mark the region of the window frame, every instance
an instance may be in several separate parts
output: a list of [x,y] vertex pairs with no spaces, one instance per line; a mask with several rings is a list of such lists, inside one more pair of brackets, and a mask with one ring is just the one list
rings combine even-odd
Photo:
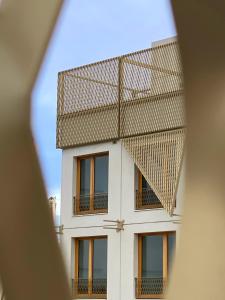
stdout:
[[137,199],[137,194],[135,199],[136,203],[136,209],[143,210],[143,209],[147,209],[164,208],[159,199],[159,204],[153,204],[143,205],[143,194],[142,183],[143,175],[137,166],[136,167],[136,172],[138,180],[138,195],[141,195],[141,204]]
[[[74,238],[75,244],[75,255],[74,253],[75,261],[75,267],[74,278],[75,280],[79,280],[79,241],[82,240],[87,240],[89,241],[88,260],[88,294],[76,294],[76,297],[81,298],[103,298],[103,299],[107,297],[107,294],[98,294],[92,293],[92,289],[93,285],[92,286],[93,274],[93,265],[94,258],[93,260],[94,254],[94,240],[101,239],[106,239],[107,241],[107,246],[108,244],[108,240],[107,236],[91,236],[87,237],[82,237]],[[108,259],[108,251],[107,253],[107,261]]]
[[[165,288],[168,282],[168,266],[169,258],[168,243],[169,245],[168,238],[169,234],[174,234],[176,238],[176,231],[166,231],[164,232],[143,233],[138,234],[138,273],[136,289],[136,299],[157,299],[164,298],[164,294],[141,294],[141,289],[142,269],[142,262],[143,256],[142,258],[143,253],[142,249],[143,237],[145,236],[162,235],[163,241],[163,290],[165,290]],[[175,250],[176,248],[176,243],[175,245]]]
[[[75,158],[76,160],[76,189],[74,199],[74,205],[73,214],[76,215],[90,214],[103,213],[107,213],[109,209],[102,208],[104,209],[94,209],[94,198],[95,192],[94,194],[95,172],[95,159],[96,157],[107,156],[109,157],[109,152],[108,151],[104,152],[90,154],[79,156]],[[81,172],[81,160],[85,160],[83,159],[90,159],[90,196],[89,201],[90,207],[89,205],[89,210],[81,211],[80,208],[80,192]],[[108,170],[109,172],[109,167]]]

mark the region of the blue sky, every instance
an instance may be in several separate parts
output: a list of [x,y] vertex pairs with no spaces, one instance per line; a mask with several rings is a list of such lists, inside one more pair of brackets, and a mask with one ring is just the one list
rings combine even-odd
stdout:
[[35,86],[32,97],[32,127],[47,191],[49,196],[56,196],[59,201],[60,199],[61,167],[61,150],[56,150],[55,146],[57,92],[57,73],[63,70],[115,56],[150,47],[152,42],[158,40],[170,37],[176,35],[170,4],[169,0],[65,0],[64,5],[59,18]]

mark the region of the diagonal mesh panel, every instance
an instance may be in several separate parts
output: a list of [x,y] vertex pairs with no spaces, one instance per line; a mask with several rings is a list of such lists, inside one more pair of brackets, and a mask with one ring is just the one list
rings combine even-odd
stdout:
[[136,137],[128,138],[122,140],[123,145],[134,161],[155,193],[165,209],[171,214],[173,213],[177,186],[179,177],[179,173],[181,166],[182,157],[183,153],[185,132],[183,128],[178,130],[169,131]]
[[167,44],[89,65],[59,73],[58,86],[57,138],[57,147],[62,148],[70,147],[112,140],[132,136],[139,135],[176,128],[184,126],[184,120],[182,82],[182,74],[177,42],[172,42]]
[[121,137],[125,137],[144,134],[155,131],[163,130],[184,126],[184,119],[182,83],[182,72],[177,42],[173,42],[165,45],[158,46],[146,51],[141,51],[122,58],[123,71],[120,77],[122,91],[120,109],[120,129]]

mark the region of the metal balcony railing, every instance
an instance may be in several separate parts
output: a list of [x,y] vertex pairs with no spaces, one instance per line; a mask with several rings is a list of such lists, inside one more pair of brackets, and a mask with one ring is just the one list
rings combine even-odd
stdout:
[[73,279],[72,282],[72,294],[73,298],[106,298],[107,290],[107,279],[105,278],[101,278],[103,279],[94,279],[90,280],[86,279]]
[[108,193],[97,193],[93,195],[81,195],[77,198],[78,197],[74,197],[74,214],[85,213],[86,213],[107,212],[108,208]]
[[156,208],[161,208],[163,207],[161,203],[156,195],[152,189],[148,188],[149,189],[142,189],[142,191],[140,191],[136,190],[136,209]]
[[57,148],[64,148],[112,140],[140,135],[177,128],[184,126],[184,112],[182,71],[178,46],[177,42],[170,42],[170,43],[118,57],[69,70],[59,73],[58,82],[57,134]]
[[166,282],[165,281],[163,278],[135,278],[136,297],[139,298],[146,298],[148,295],[150,299],[151,298],[159,298],[156,296],[162,296],[164,291]]

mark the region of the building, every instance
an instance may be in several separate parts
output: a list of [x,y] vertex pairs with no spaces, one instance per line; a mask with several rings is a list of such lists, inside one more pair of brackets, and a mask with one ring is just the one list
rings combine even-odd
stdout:
[[56,197],[49,197],[48,199],[49,207],[52,219],[53,219],[54,225],[56,222],[56,204],[57,206],[56,201]]
[[178,234],[183,192],[183,170],[182,163],[185,132],[182,73],[177,42],[172,39],[153,44],[152,48],[58,73],[57,147],[63,149],[62,167],[61,221],[64,226],[61,242],[69,279],[72,287],[73,298],[93,299],[98,298],[113,300],[155,299],[162,298],[169,279]]

